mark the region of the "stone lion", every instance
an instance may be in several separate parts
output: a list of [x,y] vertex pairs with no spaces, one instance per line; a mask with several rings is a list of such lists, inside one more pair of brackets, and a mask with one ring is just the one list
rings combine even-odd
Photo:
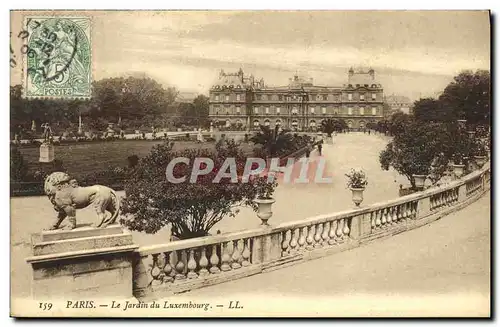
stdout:
[[[96,211],[99,223],[93,227],[105,227],[116,222],[119,212],[119,199],[114,190],[108,187],[100,185],[96,185],[85,187],[78,186],[77,181],[64,172],[54,172],[46,178],[44,186],[45,193],[58,213],[55,223],[50,226],[49,230],[58,229],[64,219],[68,218],[69,224],[64,229],[72,229],[76,228],[76,209],[82,209],[87,207],[92,204]],[[106,210],[110,213],[110,217],[106,219]]]

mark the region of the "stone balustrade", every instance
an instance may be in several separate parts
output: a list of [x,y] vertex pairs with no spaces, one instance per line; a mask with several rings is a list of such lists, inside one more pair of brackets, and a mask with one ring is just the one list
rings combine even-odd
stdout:
[[388,237],[424,225],[465,206],[474,201],[489,189],[491,175],[489,162],[482,168],[456,181],[392,200],[341,212],[317,216],[298,221],[285,223],[275,226],[260,227],[256,229],[174,242],[158,245],[142,247],[136,250],[133,268],[133,293],[138,298],[161,297],[248,276],[349,249],[382,237]]

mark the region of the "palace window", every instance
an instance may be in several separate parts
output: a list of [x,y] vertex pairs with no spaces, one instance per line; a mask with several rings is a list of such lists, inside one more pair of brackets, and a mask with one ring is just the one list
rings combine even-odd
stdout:
[[241,113],[241,109],[240,106],[236,106],[236,113],[239,115]]
[[372,93],[372,100],[376,100],[377,98],[377,94],[376,93]]
[[236,101],[240,101],[241,99],[241,98],[240,94],[237,94],[236,97]]
[[254,113],[257,114],[259,113],[259,107],[254,107]]
[[322,114],[326,114],[326,107],[322,107]]
[[261,95],[256,95],[256,100],[261,100]]
[[359,109],[359,113],[360,115],[364,115],[364,107],[360,107]]
[[263,101],[267,100],[267,95],[263,94],[262,96],[262,100],[265,100]]
[[377,107],[373,107],[372,110],[372,115],[376,115],[377,113]]
[[278,99],[279,101],[283,101],[283,95],[278,95]]
[[268,114],[269,114],[269,107],[265,107],[265,113]]
[[323,100],[326,101],[328,100],[328,95],[323,95]]
[[225,101],[229,101],[229,95],[226,95],[225,97]]
[[353,97],[352,98],[352,93],[348,93],[348,100],[351,101]]
[[365,100],[365,95],[364,94],[360,94],[360,100],[363,101]]
[[276,107],[276,114],[278,114],[279,116],[280,112],[280,107]]
[[316,108],[312,107],[310,109],[311,114],[314,114],[315,113],[315,109]]
[[353,113],[353,108],[352,107],[348,107],[348,115],[352,115]]
[[293,107],[292,110],[292,115],[297,115],[298,113],[298,109],[295,107]]
[[219,96],[217,93],[215,96],[215,101],[219,101]]

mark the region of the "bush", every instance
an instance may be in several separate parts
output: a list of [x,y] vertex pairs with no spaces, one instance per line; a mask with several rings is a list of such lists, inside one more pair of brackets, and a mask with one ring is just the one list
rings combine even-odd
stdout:
[[[214,225],[225,217],[234,217],[238,211],[237,207],[242,205],[249,206],[256,211],[257,207],[253,201],[259,194],[269,193],[269,188],[260,177],[252,179],[247,183],[238,182],[233,184],[229,178],[224,178],[218,183],[212,182],[221,168],[224,161],[227,157],[235,158],[238,176],[242,175],[246,160],[246,156],[234,141],[229,141],[219,146],[215,152],[204,149],[192,149],[176,152],[172,152],[172,144],[166,143],[154,146],[151,153],[140,161],[137,172],[127,183],[125,187],[126,195],[122,202],[122,213],[128,216],[121,220],[129,229],[149,233],[155,233],[167,225],[172,225],[171,231],[173,236],[183,239],[205,236]],[[195,158],[205,157],[213,159],[214,167],[210,173],[198,177],[195,183],[189,182],[193,166],[178,163],[174,168],[173,175],[177,178],[187,175],[186,182],[172,183],[167,180],[165,174],[168,163],[176,157],[189,157],[191,165]],[[276,183],[270,187],[274,190]]]
[[27,175],[28,171],[28,166],[23,157],[17,146],[11,146],[10,151],[10,182],[19,182],[24,181]]

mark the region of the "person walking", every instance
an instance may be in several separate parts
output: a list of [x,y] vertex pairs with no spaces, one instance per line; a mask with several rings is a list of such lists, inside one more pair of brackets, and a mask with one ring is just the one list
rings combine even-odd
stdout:
[[317,146],[319,155],[320,157],[322,154],[322,147],[323,141],[321,140],[318,144]]
[[308,143],[306,150],[306,158],[309,158],[310,156],[310,152],[311,154],[312,147],[310,143]]

